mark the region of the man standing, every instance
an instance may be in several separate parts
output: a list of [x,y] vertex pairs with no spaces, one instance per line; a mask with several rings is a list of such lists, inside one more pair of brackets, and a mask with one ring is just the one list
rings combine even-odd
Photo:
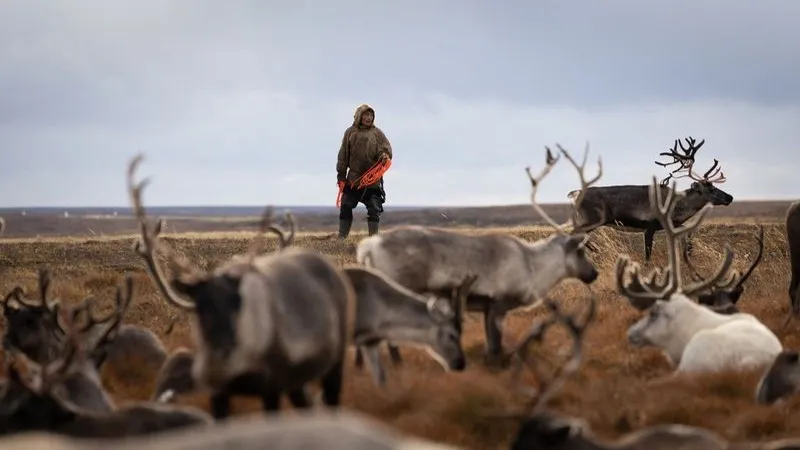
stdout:
[[353,219],[353,210],[360,202],[366,206],[367,214],[368,234],[372,235],[378,232],[380,218],[385,200],[385,192],[383,186],[383,177],[369,185],[358,187],[359,182],[366,172],[379,162],[392,159],[392,151],[390,143],[382,131],[374,125],[375,112],[373,108],[366,104],[361,104],[355,111],[353,124],[345,131],[338,154],[336,169],[337,173],[337,186],[343,187],[340,210],[339,239],[345,239],[349,234]]

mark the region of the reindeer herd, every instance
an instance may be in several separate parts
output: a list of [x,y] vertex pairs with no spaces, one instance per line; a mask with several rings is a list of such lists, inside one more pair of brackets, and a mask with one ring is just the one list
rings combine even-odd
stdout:
[[[654,268],[647,275],[629,255],[620,255],[613,270],[618,293],[644,316],[627,330],[627,340],[633,347],[658,347],[679,373],[689,374],[724,370],[764,370],[753,394],[754,403],[774,403],[800,390],[799,352],[784,349],[776,334],[755,316],[737,310],[744,284],[763,256],[763,227],[758,226],[758,253],[744,273],[732,270],[734,254],[729,246],[713,273],[703,277],[691,263],[690,237],[715,205],[729,205],[734,198],[713,185],[726,181],[717,162],[701,177],[694,170],[695,155],[704,142],[688,138],[665,153],[679,165],[659,184],[655,176],[650,185],[594,186],[602,177],[602,161],[599,157],[597,175],[587,180],[588,145],[580,164],[559,145],[557,157],[546,147],[545,167],[536,177],[526,168],[531,183],[531,206],[555,232],[532,243],[509,233],[471,234],[431,227],[403,225],[364,239],[356,246],[356,263],[342,266],[318,251],[295,244],[295,222],[287,213],[288,231],[275,224],[271,207],[266,209],[256,235],[245,252],[207,270],[184,258],[160,237],[164,222],[148,218],[141,196],[147,181],[135,182],[135,173],[143,158],[140,154],[128,164],[127,185],[139,233],[132,250],[141,260],[160,296],[170,305],[188,314],[192,327],[194,350],[179,348],[168,355],[157,336],[148,329],[122,322],[135,294],[129,274],[117,290],[115,308],[107,317],[98,318],[92,297],[69,307],[49,298],[50,273],[43,268],[39,274],[38,298],[32,298],[20,286],[12,289],[2,300],[6,378],[0,389],[0,435],[39,431],[72,437],[126,438],[191,427],[205,430],[231,420],[231,396],[257,396],[265,412],[278,412],[282,395],[287,397],[294,409],[310,410],[317,402],[329,409],[340,410],[347,351],[354,347],[357,367],[366,359],[374,383],[385,389],[387,374],[379,358],[382,343],[388,347],[394,365],[402,363],[399,345],[420,346],[447,372],[469,370],[461,342],[463,317],[467,311],[482,312],[486,340],[485,366],[502,368],[525,359],[529,347],[551,326],[562,324],[573,338],[572,356],[549,383],[541,376],[533,408],[527,411],[513,440],[512,449],[583,449],[583,448],[791,448],[775,443],[765,446],[737,447],[708,431],[674,424],[642,430],[616,443],[600,442],[579,418],[562,417],[543,410],[567,378],[581,367],[583,335],[596,316],[596,300],[591,287],[600,275],[589,254],[596,250],[589,233],[602,226],[645,231],[645,264],[649,263],[656,230],[666,234],[667,265]],[[148,354],[160,367],[150,401],[116,405],[101,382],[100,368],[127,347]],[[535,197],[542,182],[563,156],[579,174],[580,188],[569,193],[574,213],[561,225],[547,215]],[[789,287],[793,316],[800,314],[800,201],[789,209],[786,222],[793,279]],[[513,310],[530,310],[544,305],[547,312],[511,352],[505,352],[501,336],[504,319]],[[564,313],[549,291],[565,280],[578,280],[591,291],[584,318]],[[172,400],[180,393],[207,392],[210,413]],[[671,178],[691,177],[691,188],[679,192]],[[267,232],[277,236],[277,249],[266,252],[264,238]],[[310,385],[318,384],[320,401],[309,393]]]

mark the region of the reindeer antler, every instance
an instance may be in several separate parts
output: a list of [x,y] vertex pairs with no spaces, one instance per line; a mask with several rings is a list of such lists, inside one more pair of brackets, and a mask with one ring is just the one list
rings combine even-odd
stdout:
[[134,214],[138,221],[141,238],[135,242],[133,249],[144,261],[148,272],[162,294],[170,303],[182,309],[191,310],[195,308],[194,303],[181,297],[170,288],[170,283],[158,264],[154,254],[159,250],[163,251],[172,264],[177,268],[177,277],[187,281],[193,281],[206,276],[204,272],[181,257],[168,245],[159,239],[159,235],[164,222],[159,221],[154,230],[148,230],[146,211],[142,204],[141,193],[150,180],[146,178],[138,183],[133,182],[135,173],[144,156],[139,154],[130,161],[127,176],[128,189],[133,208]]
[[296,229],[296,222],[293,215],[289,212],[285,212],[285,218],[289,225],[289,231],[288,235],[283,229],[273,223],[274,208],[271,206],[267,206],[264,211],[261,218],[256,236],[252,240],[248,248],[247,255],[251,260],[263,251],[265,233],[269,231],[277,235],[278,243],[278,251],[282,250],[287,247],[292,245],[294,241]]
[[[647,309],[657,300],[667,300],[673,293],[680,292],[688,296],[705,289],[717,282],[728,272],[733,261],[733,253],[729,245],[724,248],[725,258],[714,274],[708,279],[699,281],[684,287],[682,283],[679,255],[680,238],[694,231],[714,206],[709,202],[681,226],[676,226],[671,218],[679,197],[683,195],[675,190],[675,182],[671,188],[660,185],[654,176],[649,190],[652,213],[659,221],[666,235],[668,255],[668,267],[661,269],[654,269],[648,277],[642,278],[639,264],[634,262],[625,254],[618,257],[615,267],[617,286],[619,293],[625,296],[633,306],[639,309]],[[625,277],[629,272],[634,278],[630,283],[625,283]],[[666,190],[666,200],[662,198]]]
[[[545,319],[531,326],[513,353],[518,357],[512,379],[515,384],[519,383],[519,376],[522,363],[526,364],[536,377],[541,386],[531,408],[532,415],[538,413],[565,383],[567,379],[579,369],[582,361],[583,351],[583,338],[586,330],[596,315],[596,294],[587,286],[590,294],[583,320],[578,320],[578,314],[564,314],[556,302],[550,299],[543,300],[545,305],[551,314]],[[573,340],[573,349],[570,358],[557,369],[550,381],[545,381],[536,366],[528,361],[527,357],[530,346],[533,342],[541,342],[548,328],[558,323],[564,324]]]
[[[586,180],[584,172],[588,157],[589,145],[587,141],[581,165],[577,164],[573,157],[559,144],[555,145],[577,171],[581,182],[581,187],[574,201],[572,217],[562,224],[556,223],[543,209],[538,203],[536,199],[538,188],[542,181],[549,173],[561,157],[554,157],[550,148],[546,146],[546,163],[544,168],[537,177],[533,176],[529,167],[524,168],[531,183],[531,191],[530,200],[533,208],[543,219],[559,233],[564,234],[586,231],[597,227],[605,221],[605,212],[603,208],[598,209],[602,219],[597,223],[578,227],[580,211],[580,206],[586,191],[589,187],[597,183],[602,176],[603,170],[601,156],[597,158],[598,172],[594,178]],[[568,233],[567,228],[572,228]]]
[[[688,147],[684,147],[683,143],[676,139],[672,148],[667,152],[661,152],[660,155],[672,157],[674,161],[668,162],[662,162],[656,161],[656,164],[665,167],[675,164],[681,165],[670,172],[666,178],[662,180],[661,184],[666,187],[672,179],[676,179],[689,177],[695,181],[703,183],[724,183],[726,179],[719,166],[719,161],[715,158],[711,168],[701,177],[693,171],[696,153],[704,145],[705,139],[697,143],[695,139],[691,137],[684,138]],[[677,146],[679,145],[684,154],[678,153]],[[674,175],[682,172],[687,172],[682,175]]]

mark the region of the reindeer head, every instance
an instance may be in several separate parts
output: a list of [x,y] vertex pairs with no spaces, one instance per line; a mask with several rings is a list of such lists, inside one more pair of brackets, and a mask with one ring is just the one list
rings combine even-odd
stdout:
[[564,259],[563,264],[569,277],[578,279],[587,284],[594,282],[598,276],[598,272],[593,263],[586,254],[585,247],[590,231],[602,225],[605,221],[605,208],[599,207],[600,220],[594,223],[581,226],[576,225],[580,222],[580,207],[587,189],[598,182],[602,175],[602,161],[598,156],[598,172],[595,177],[587,181],[584,172],[588,157],[589,147],[587,142],[582,162],[580,166],[567,151],[557,144],[557,147],[562,155],[566,157],[578,173],[581,184],[580,190],[572,196],[572,216],[566,223],[558,224],[548,215],[538,203],[536,199],[538,188],[544,178],[552,169],[562,156],[554,157],[550,148],[546,147],[546,166],[537,177],[533,176],[528,166],[526,170],[532,187],[531,194],[531,204],[535,211],[551,226],[555,229],[556,234],[549,238],[553,244],[562,249]]
[[[288,237],[284,231],[272,223],[272,208],[266,208],[260,224],[259,231],[245,254],[235,256],[226,264],[210,271],[203,270],[177,255],[173,249],[159,238],[163,223],[159,221],[153,229],[149,229],[145,210],[142,204],[141,193],[149,179],[134,184],[134,173],[144,156],[138,155],[130,162],[128,172],[128,188],[133,206],[133,210],[139,224],[140,238],[134,245],[134,250],[144,261],[149,274],[166,300],[178,308],[195,313],[201,336],[220,360],[224,361],[236,345],[235,325],[238,319],[242,304],[241,291],[249,288],[246,284],[254,280],[246,275],[254,270],[253,261],[263,250],[263,234],[267,231],[275,233],[279,239],[279,251],[293,243],[295,232],[295,223],[291,214],[285,215],[291,227]],[[160,249],[174,267],[175,273],[169,280],[164,274],[156,260],[156,253]],[[261,287],[253,286],[255,290]]]
[[792,351],[786,350],[777,355],[770,367],[764,374],[758,384],[756,391],[756,401],[760,404],[771,404],[800,390],[800,356],[797,351]]
[[59,333],[64,333],[59,321],[60,302],[56,300],[48,300],[48,292],[51,281],[49,271],[43,268],[39,270],[39,278],[38,282],[39,296],[38,300],[27,299],[23,289],[17,285],[2,301],[3,313],[7,325],[3,343],[5,349],[16,349],[30,356],[51,354],[59,344]]
[[[716,312],[723,314],[733,314],[739,312],[736,305],[744,291],[744,284],[759,263],[762,257],[764,245],[764,232],[763,225],[758,225],[758,248],[757,253],[750,266],[743,274],[736,271],[731,271],[731,276],[727,279],[719,281],[710,287],[708,292],[702,293],[698,295],[698,303],[707,307]],[[702,280],[702,277],[692,265],[689,256],[686,252],[686,246],[684,246],[684,254],[683,258],[691,272],[690,273],[694,280]]]
[[[701,176],[694,172],[695,156],[697,152],[704,144],[704,139],[698,143],[691,136],[684,139],[687,145],[676,139],[672,148],[665,152],[661,152],[660,155],[674,158],[671,162],[656,162],[656,164],[665,167],[675,164],[679,164],[678,168],[672,170],[666,178],[661,181],[662,185],[667,186],[672,179],[684,178],[688,177],[693,180],[689,188],[684,193],[689,197],[695,197],[709,201],[714,205],[721,205],[725,206],[731,204],[734,197],[714,185],[724,183],[726,179],[716,158],[710,169]],[[679,145],[684,154],[678,152]],[[677,173],[683,174],[676,176]]]
[[427,305],[429,313],[437,325],[433,331],[436,335],[431,346],[426,348],[431,357],[442,365],[445,370],[463,371],[466,366],[466,360],[461,343],[463,313],[466,308],[465,303],[470,290],[477,279],[477,275],[468,275],[457,288],[453,289],[451,298],[447,299],[434,297],[429,299]]
[[[0,395],[0,434],[38,430],[50,431],[62,424],[72,420],[80,413],[80,409],[57,392],[54,387],[62,383],[68,375],[81,366],[86,355],[78,339],[78,330],[73,327],[69,316],[77,316],[75,311],[63,319],[68,329],[64,345],[55,359],[47,364],[42,364],[14,348],[6,354],[6,359],[8,376],[3,391]],[[45,355],[39,355],[39,360],[44,359]]]
[[[669,264],[664,270],[656,268],[646,277],[641,277],[639,265],[631,261],[627,255],[620,256],[616,263],[615,271],[618,292],[628,299],[632,306],[648,313],[628,330],[628,338],[630,343],[637,346],[656,345],[663,348],[675,334],[675,330],[691,320],[698,312],[699,305],[695,304],[689,297],[706,289],[718,282],[729,270],[733,260],[733,252],[729,246],[725,246],[725,258],[712,277],[684,287],[681,278],[680,262],[678,257],[680,238],[696,229],[713,206],[708,203],[681,227],[676,227],[671,218],[679,196],[683,194],[677,192],[674,188],[666,191],[667,198],[662,200],[663,192],[654,176],[649,193],[653,215],[658,218],[666,234]],[[631,274],[631,282],[626,282],[627,274]]]

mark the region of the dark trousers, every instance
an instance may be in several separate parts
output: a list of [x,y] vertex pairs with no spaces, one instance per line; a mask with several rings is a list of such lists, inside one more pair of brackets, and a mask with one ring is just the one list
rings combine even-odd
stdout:
[[346,182],[342,195],[339,218],[345,220],[353,220],[353,210],[359,203],[363,203],[367,209],[367,222],[379,222],[381,214],[383,213],[383,205],[385,202],[385,192],[383,188],[383,180],[381,179],[377,186],[358,189],[354,189]]

